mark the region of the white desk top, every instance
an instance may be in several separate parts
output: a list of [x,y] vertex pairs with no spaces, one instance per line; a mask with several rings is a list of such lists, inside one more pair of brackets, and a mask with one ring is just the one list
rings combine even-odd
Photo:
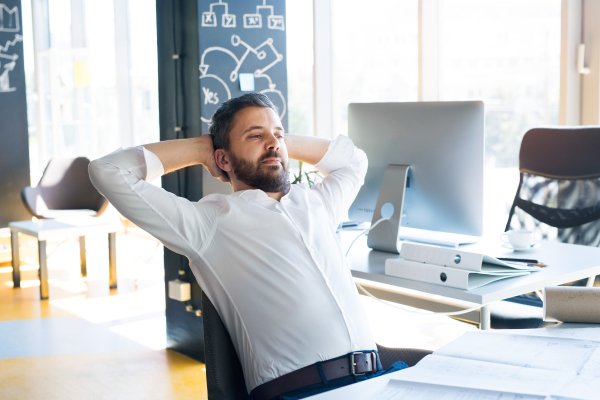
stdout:
[[[389,258],[399,258],[400,255],[372,250],[366,246],[366,235],[357,240],[348,256],[353,277],[391,285],[478,304],[483,304],[508,298],[541,289],[546,286],[557,285],[600,274],[600,248],[552,242],[543,242],[526,252],[514,252],[509,249],[502,247],[500,241],[461,246],[461,250],[482,252],[495,257],[533,258],[549,265],[527,276],[504,279],[469,291],[389,276],[385,275],[385,260]],[[345,252],[350,243],[357,235],[358,231],[345,231],[340,233],[340,238]]]
[[39,240],[46,240],[55,236],[82,236],[94,232],[101,232],[112,233],[120,231],[123,228],[118,224],[108,222],[91,217],[83,216],[79,216],[75,218],[47,219],[43,219],[36,221],[21,221],[9,223],[10,232],[17,232],[29,235],[35,237]]

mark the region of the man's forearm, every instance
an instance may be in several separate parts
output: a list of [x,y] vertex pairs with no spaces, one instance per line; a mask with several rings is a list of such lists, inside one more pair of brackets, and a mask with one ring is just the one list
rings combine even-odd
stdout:
[[289,158],[301,161],[313,165],[317,164],[322,159],[326,152],[331,141],[327,139],[311,136],[288,134],[285,135],[285,140]]
[[212,150],[212,146],[207,148],[200,136],[196,138],[172,140],[149,144],[144,145],[145,148],[155,154],[160,160],[163,165],[165,174],[188,166],[202,164],[206,157]]

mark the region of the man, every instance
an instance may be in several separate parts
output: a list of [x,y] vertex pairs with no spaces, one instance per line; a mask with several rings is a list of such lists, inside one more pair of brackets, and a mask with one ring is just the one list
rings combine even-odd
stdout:
[[[90,163],[90,176],[97,189],[125,216],[160,240],[172,250],[188,257],[191,268],[200,285],[214,304],[230,334],[243,368],[247,390],[257,400],[298,398],[357,381],[351,370],[350,359],[356,360],[356,373],[366,373],[366,377],[381,374],[375,343],[364,311],[335,231],[361,186],[367,169],[367,157],[347,137],[341,136],[332,141],[320,138],[285,134],[275,108],[266,95],[251,93],[222,103],[212,118],[209,134],[198,138],[168,141],[117,151]],[[211,194],[194,203],[146,183],[160,175],[201,163],[217,178],[231,183],[233,195]],[[304,184],[290,185],[287,177],[288,157],[314,165],[327,177],[311,188]]]

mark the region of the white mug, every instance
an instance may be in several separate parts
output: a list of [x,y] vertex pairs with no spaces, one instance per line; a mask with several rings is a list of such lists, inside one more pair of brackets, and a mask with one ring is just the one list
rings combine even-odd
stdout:
[[533,244],[534,240],[534,236],[532,231],[524,230],[511,230],[500,235],[500,239],[505,243],[509,244],[515,249],[527,249]]

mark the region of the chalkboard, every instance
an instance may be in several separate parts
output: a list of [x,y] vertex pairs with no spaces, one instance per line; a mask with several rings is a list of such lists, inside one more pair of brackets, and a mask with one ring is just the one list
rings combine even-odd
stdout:
[[208,124],[212,115],[222,102],[246,93],[240,89],[240,73],[245,78],[254,77],[254,92],[265,93],[277,107],[283,126],[286,131],[288,127],[286,45],[286,31],[285,0],[198,0],[199,42],[200,63],[199,68],[200,85],[202,133],[208,133]]
[[24,207],[20,197],[21,188],[30,185],[28,134],[25,79],[23,56],[23,46],[21,6],[21,0],[0,0],[0,151],[0,228],[7,226],[10,221],[27,219],[31,217]]

